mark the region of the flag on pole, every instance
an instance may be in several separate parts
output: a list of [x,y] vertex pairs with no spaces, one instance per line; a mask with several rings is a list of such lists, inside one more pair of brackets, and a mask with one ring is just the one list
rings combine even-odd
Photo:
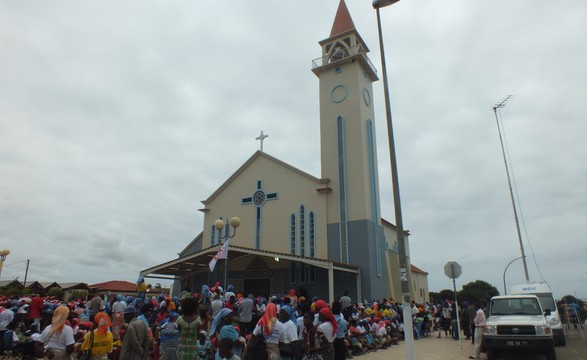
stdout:
[[228,250],[229,242],[230,239],[227,239],[222,246],[220,250],[220,254],[219,259],[227,259],[228,254]]
[[228,253],[229,238],[225,242],[215,255],[211,260],[209,263],[209,267],[211,272],[213,272],[218,259],[227,259]]

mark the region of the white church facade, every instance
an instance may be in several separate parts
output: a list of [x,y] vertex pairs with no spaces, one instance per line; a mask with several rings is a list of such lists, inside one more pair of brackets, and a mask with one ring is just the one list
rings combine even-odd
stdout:
[[[341,0],[329,37],[321,42],[322,56],[314,61],[312,71],[319,79],[320,108],[321,176],[316,177],[292,166],[262,151],[257,151],[203,202],[204,229],[180,254],[178,258],[143,270],[141,276],[174,278],[176,289],[188,287],[196,291],[204,284],[224,283],[231,284],[239,291],[268,295],[280,295],[292,288],[307,296],[318,296],[331,301],[347,292],[355,299],[400,298],[399,258],[394,225],[381,218],[372,85],[378,78],[375,68],[367,57],[368,49],[355,27],[345,3]],[[218,219],[226,220],[234,216],[239,217],[241,223],[230,243],[227,262],[220,260],[212,273],[208,267],[209,260],[220,250],[223,240],[213,224]],[[406,245],[409,259],[409,233],[405,232]],[[418,294],[418,289],[411,289],[411,298]]]

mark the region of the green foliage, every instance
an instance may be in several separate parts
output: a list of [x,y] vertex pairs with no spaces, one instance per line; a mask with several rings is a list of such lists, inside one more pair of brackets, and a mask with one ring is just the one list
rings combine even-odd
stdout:
[[23,293],[24,289],[18,286],[10,286],[3,288],[1,292],[3,296],[15,296],[15,295],[19,296]]
[[480,280],[473,281],[462,286],[462,290],[458,292],[458,296],[459,302],[465,300],[469,302],[484,301],[489,301],[491,297],[499,295],[498,289],[494,286],[484,281]]
[[48,295],[51,296],[55,297],[56,299],[63,300],[63,296],[64,292],[63,289],[62,289],[58,287],[53,287],[48,291]]
[[86,299],[88,295],[88,291],[86,290],[76,290],[71,293],[70,299],[77,299],[86,300]]
[[430,302],[433,304],[437,304],[442,300],[449,300],[454,301],[455,296],[454,295],[454,291],[449,289],[445,289],[438,292],[429,292]]

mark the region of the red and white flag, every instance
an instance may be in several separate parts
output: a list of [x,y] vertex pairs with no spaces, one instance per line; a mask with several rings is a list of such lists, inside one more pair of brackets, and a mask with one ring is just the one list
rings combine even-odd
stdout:
[[227,259],[228,253],[229,239],[227,239],[222,246],[211,260],[209,263],[209,267],[211,272],[213,272],[217,262],[220,259]]

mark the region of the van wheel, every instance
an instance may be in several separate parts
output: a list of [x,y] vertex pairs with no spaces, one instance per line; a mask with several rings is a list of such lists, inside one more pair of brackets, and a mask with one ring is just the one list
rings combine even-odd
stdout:
[[558,345],[561,346],[565,346],[566,344],[566,338],[565,336],[561,336],[558,341]]
[[554,348],[547,350],[546,354],[547,360],[556,360],[556,353]]
[[487,360],[496,360],[497,358],[497,351],[495,349],[491,348],[486,348]]

